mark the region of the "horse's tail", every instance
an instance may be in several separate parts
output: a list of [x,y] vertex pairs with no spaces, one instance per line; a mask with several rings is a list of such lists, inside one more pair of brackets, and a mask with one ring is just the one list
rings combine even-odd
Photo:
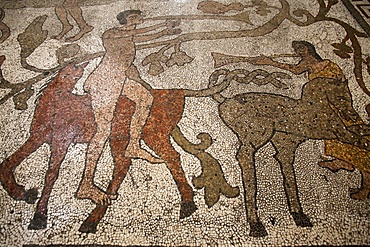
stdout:
[[[221,94],[222,91],[226,89],[229,85],[235,74],[231,73],[230,72],[229,70],[225,69],[221,69],[214,71],[209,78],[208,88],[200,90],[191,90],[185,89],[184,92],[184,96],[187,97],[205,97],[212,96],[218,103],[222,103],[225,99]],[[222,81],[218,85],[219,77],[223,77]]]
[[292,79],[289,75],[282,72],[276,72],[270,73],[262,69],[258,69],[251,71],[244,69],[236,69],[231,71],[226,69],[220,69],[213,72],[210,77],[209,80],[208,88],[200,90],[184,90],[185,97],[203,97],[212,96],[214,100],[220,103],[224,102],[226,99],[221,93],[228,87],[233,80],[241,84],[248,84],[252,82],[258,85],[262,85],[271,84],[278,88],[284,89],[288,89],[288,87],[285,83],[281,82],[281,79]]

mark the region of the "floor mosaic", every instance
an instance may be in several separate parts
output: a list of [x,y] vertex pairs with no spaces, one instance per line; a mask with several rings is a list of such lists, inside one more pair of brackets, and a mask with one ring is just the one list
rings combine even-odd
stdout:
[[0,246],[265,246],[370,245],[370,27],[370,1],[342,0],[146,0],[0,0],[0,146]]

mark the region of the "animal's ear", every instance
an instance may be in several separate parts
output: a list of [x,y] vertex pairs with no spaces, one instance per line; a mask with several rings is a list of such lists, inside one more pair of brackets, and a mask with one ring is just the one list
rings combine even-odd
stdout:
[[81,63],[80,67],[85,68],[88,64],[90,62],[86,62],[82,64]]

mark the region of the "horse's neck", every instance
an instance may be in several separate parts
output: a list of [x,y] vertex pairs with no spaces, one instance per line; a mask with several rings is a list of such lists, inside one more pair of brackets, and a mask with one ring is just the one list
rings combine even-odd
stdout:
[[69,81],[68,82],[66,78],[57,77],[52,81],[48,87],[47,86],[48,91],[52,91],[65,92],[70,93],[73,89],[74,88],[77,81],[72,81],[74,82]]

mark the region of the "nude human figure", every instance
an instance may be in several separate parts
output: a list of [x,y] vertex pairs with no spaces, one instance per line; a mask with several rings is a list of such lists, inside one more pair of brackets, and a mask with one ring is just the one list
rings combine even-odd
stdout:
[[82,0],[65,0],[62,6],[58,6],[55,8],[55,12],[58,18],[62,24],[63,25],[62,30],[59,34],[53,37],[54,38],[59,40],[63,38],[67,33],[73,29],[73,26],[69,23],[68,18],[68,14],[75,20],[80,30],[77,34],[71,37],[66,39],[67,42],[71,42],[76,41],[83,37],[86,34],[92,31],[93,27],[88,24],[84,19],[82,13],[82,9],[78,6],[78,2]]
[[[96,165],[106,142],[111,132],[111,123],[117,101],[119,96],[123,95],[135,102],[135,111],[132,117],[130,128],[130,140],[125,155],[132,158],[141,158],[153,163],[160,163],[164,162],[162,159],[154,157],[149,153],[140,147],[140,142],[142,131],[148,117],[153,100],[152,94],[148,91],[148,85],[142,85],[142,81],[136,68],[133,64],[136,52],[135,43],[148,41],[156,39],[165,35],[170,35],[179,34],[182,30],[171,28],[179,24],[177,21],[169,21],[140,29],[136,29],[137,25],[144,22],[140,10],[128,10],[118,14],[117,18],[123,26],[107,30],[103,35],[103,42],[106,52],[99,65],[91,74],[85,82],[85,89],[91,96],[94,115],[97,126],[97,130],[88,147],[84,175],[76,195],[80,199],[90,199],[97,204],[104,205],[110,204],[112,199],[116,199],[117,195],[108,195],[94,185],[93,181]],[[144,35],[144,34],[164,27],[168,27],[159,32]]]

